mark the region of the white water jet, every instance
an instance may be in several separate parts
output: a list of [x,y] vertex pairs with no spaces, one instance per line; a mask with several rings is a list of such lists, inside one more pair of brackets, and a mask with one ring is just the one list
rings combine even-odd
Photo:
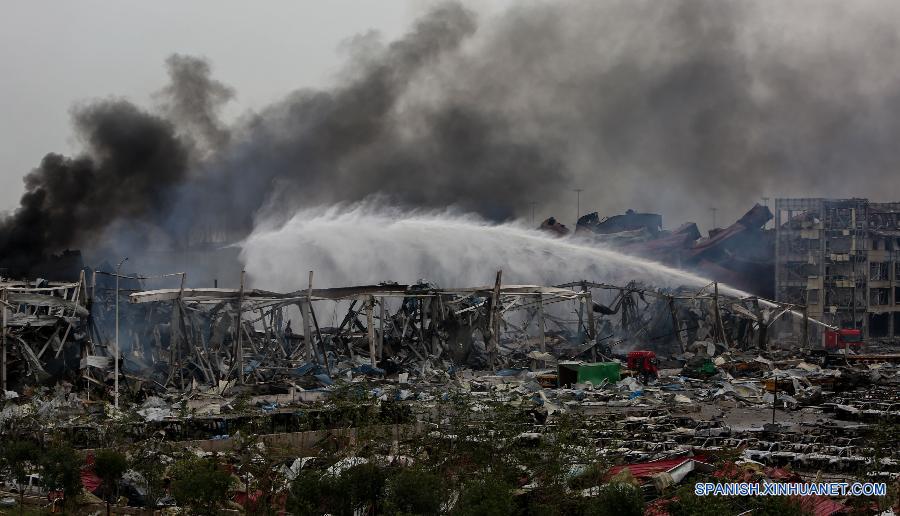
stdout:
[[[393,281],[408,284],[422,278],[444,287],[491,285],[497,270],[503,269],[503,283],[551,285],[582,279],[621,285],[635,279],[657,287],[690,286],[700,288],[711,282],[699,276],[572,238],[557,238],[515,223],[492,224],[477,217],[451,212],[412,212],[363,203],[300,211],[284,223],[260,224],[242,244],[241,256],[253,287],[284,292],[307,287],[307,271],[314,270],[316,287],[343,286]],[[747,296],[741,291],[721,285],[720,292],[730,295]]]

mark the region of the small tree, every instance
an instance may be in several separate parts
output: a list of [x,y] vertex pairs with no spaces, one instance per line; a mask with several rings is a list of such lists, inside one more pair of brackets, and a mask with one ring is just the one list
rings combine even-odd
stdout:
[[121,453],[114,450],[101,450],[95,454],[94,463],[94,473],[101,479],[104,497],[106,501],[107,511],[108,516],[110,513],[110,497],[117,492],[119,480],[128,467],[126,457]]
[[591,516],[640,516],[644,514],[645,505],[642,491],[637,487],[631,484],[623,482],[614,482],[600,487],[598,496],[589,502],[584,512]]
[[82,487],[80,473],[81,459],[71,447],[63,445],[58,445],[48,449],[44,454],[41,460],[41,469],[44,482],[49,489],[56,489],[63,492],[63,508],[65,509],[71,501],[75,499],[81,491]]
[[386,481],[386,473],[375,464],[370,462],[353,466],[341,473],[340,478],[340,485],[349,503],[348,512],[352,514],[359,507],[370,506],[370,512],[379,513],[379,506],[383,500]]
[[28,475],[30,471],[37,463],[37,458],[39,455],[39,449],[32,441],[17,440],[8,443],[4,445],[2,454],[3,464],[5,468],[18,485],[20,497],[19,510],[20,514],[22,514],[25,490],[27,486]]
[[440,513],[442,498],[442,479],[436,474],[416,469],[403,469],[391,478],[389,483],[386,507],[390,513],[395,514],[436,515]]
[[493,516],[506,516],[512,514],[514,509],[512,487],[495,474],[487,474],[481,478],[464,483],[461,488],[460,496],[452,514],[456,516],[474,516],[478,515]]
[[292,483],[287,504],[288,511],[297,516],[309,516],[338,511],[333,510],[338,506],[338,499],[342,496],[337,485],[337,477],[330,475],[323,475],[321,471],[309,470],[302,470]]
[[171,471],[172,483],[172,494],[179,504],[190,509],[192,514],[207,514],[211,511],[217,510],[226,499],[232,483],[232,478],[230,474],[222,469],[215,461],[208,459],[187,458],[174,464]]

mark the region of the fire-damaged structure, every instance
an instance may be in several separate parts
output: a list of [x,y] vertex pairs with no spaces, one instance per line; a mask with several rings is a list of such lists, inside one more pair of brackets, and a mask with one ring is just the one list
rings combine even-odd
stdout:
[[776,199],[775,207],[776,245],[776,299],[783,302],[808,305],[810,315],[839,327],[860,329],[866,339],[894,340],[900,330],[900,203],[878,203],[863,199],[800,198],[796,199]]
[[[493,371],[514,366],[537,367],[571,359],[596,361],[640,348],[668,355],[689,352],[696,343],[717,343],[723,349],[769,349],[768,328],[794,306],[779,305],[754,297],[739,299],[720,295],[715,282],[702,289],[659,290],[634,281],[623,286],[581,281],[551,287],[501,284],[501,271],[492,287],[442,288],[423,281],[409,286],[391,283],[278,293],[255,289],[179,288],[146,291],[139,277],[101,273],[72,284],[3,282],[4,306],[3,388],[19,390],[29,385],[65,382],[103,397],[118,382],[133,393],[191,389],[199,384],[216,388],[245,383],[279,383],[305,387],[326,384],[349,368],[376,371],[461,367]],[[804,317],[803,338],[808,339],[809,325]],[[110,288],[116,278],[120,288]]]
[[89,326],[89,308],[83,274],[80,280],[74,283],[49,282],[44,280],[32,282],[19,282],[0,279],[0,303],[2,310],[2,342],[0,346],[0,386],[5,390],[11,386],[10,377],[15,378],[18,385],[40,384],[51,379],[65,379],[74,383],[81,375],[83,360],[91,362],[90,358],[94,355]]
[[[774,274],[774,241],[773,232],[764,228],[773,215],[768,208],[757,204],[733,224],[725,228],[716,228],[710,231],[708,237],[702,238],[696,224],[688,222],[672,230],[664,230],[661,215],[651,213],[639,213],[629,210],[624,214],[601,219],[596,211],[580,217],[574,235],[612,247],[624,252],[688,270],[766,298],[774,298],[772,278]],[[546,221],[540,229],[549,229]]]
[[[132,293],[131,301],[152,309],[171,305],[168,318],[157,323],[168,328],[169,340],[160,347],[169,353],[155,358],[152,365],[165,367],[156,381],[162,386],[197,381],[209,384],[231,379],[240,383],[304,377],[314,369],[318,374],[333,375],[338,371],[338,361],[348,358],[356,367],[385,368],[411,361],[444,360],[457,364],[472,363],[473,347],[481,347],[486,362],[478,365],[489,368],[501,366],[506,360],[500,347],[509,344],[509,335],[516,334],[542,352],[545,346],[524,336],[532,326],[551,318],[543,307],[564,302],[580,303],[588,294],[562,288],[532,286],[498,285],[491,287],[443,289],[428,284],[404,285],[391,284],[307,290],[283,294],[258,290],[208,289],[175,289]],[[343,314],[326,322],[322,313]],[[299,315],[300,325],[290,318],[291,312]]]

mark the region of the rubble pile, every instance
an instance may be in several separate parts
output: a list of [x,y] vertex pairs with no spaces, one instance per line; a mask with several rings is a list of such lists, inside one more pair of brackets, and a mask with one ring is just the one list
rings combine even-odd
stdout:
[[[900,415],[900,356],[889,346],[840,340],[849,335],[806,315],[802,306],[775,303],[758,297],[735,298],[721,295],[715,282],[701,289],[654,289],[635,280],[621,286],[579,280],[558,286],[504,285],[499,271],[494,286],[448,289],[422,281],[414,285],[385,284],[279,293],[252,289],[143,289],[139,278],[127,279],[119,294],[93,279],[90,284],[3,283],[7,320],[6,335],[9,375],[0,415],[0,433],[45,443],[60,436],[82,450],[153,444],[167,449],[170,464],[186,453],[234,464],[244,459],[248,437],[280,454],[276,465],[281,494],[308,469],[333,476],[366,463],[396,468],[398,457],[420,464],[435,460],[439,450],[456,449],[460,439],[495,450],[488,455],[524,453],[539,463],[554,448],[573,497],[596,499],[612,477],[627,473],[649,503],[667,503],[685,479],[728,473],[783,478],[860,478],[893,482],[900,476],[900,450],[895,446]],[[517,496],[528,497],[548,482],[538,467],[522,462]],[[583,485],[582,475],[598,467],[609,475]],[[51,355],[71,358],[57,374]],[[113,364],[120,357],[118,382]],[[242,504],[253,496],[245,489]]]

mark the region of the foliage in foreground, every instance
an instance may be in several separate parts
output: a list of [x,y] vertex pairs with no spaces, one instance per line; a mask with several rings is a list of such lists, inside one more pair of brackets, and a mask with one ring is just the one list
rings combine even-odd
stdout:
[[230,474],[222,469],[220,465],[211,459],[190,458],[177,462],[172,468],[170,474],[172,478],[172,494],[179,504],[190,509],[193,514],[206,514],[218,507],[226,500],[228,491],[232,483],[232,478]]

